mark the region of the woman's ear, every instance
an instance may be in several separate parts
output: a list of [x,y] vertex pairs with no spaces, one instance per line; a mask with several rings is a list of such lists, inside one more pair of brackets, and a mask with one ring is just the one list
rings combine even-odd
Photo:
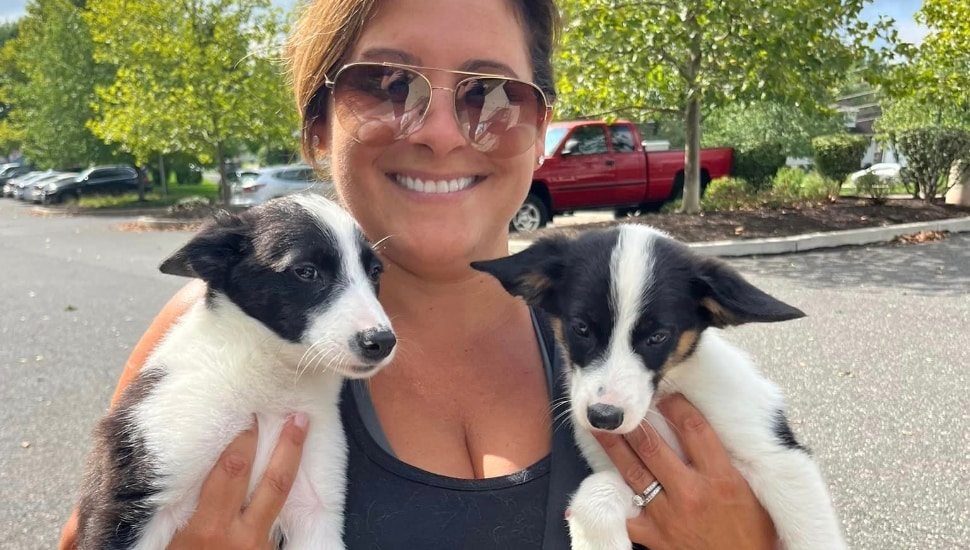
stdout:
[[550,111],[542,124],[538,129],[536,137],[534,156],[537,160],[537,167],[542,165],[539,159],[543,159],[545,148],[545,137],[552,114]]
[[310,137],[315,160],[322,161],[328,155],[328,146],[330,141],[329,126],[324,119],[317,119],[311,126],[310,131],[311,137]]

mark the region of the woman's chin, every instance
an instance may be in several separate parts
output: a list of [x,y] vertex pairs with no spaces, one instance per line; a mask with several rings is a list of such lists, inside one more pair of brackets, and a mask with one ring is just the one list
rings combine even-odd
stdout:
[[383,256],[410,272],[418,274],[426,272],[430,275],[447,273],[458,275],[471,273],[470,261],[501,256],[507,254],[508,238],[507,230],[499,230],[481,231],[467,225],[463,227],[450,224],[431,224],[415,223],[410,225],[408,232],[394,235],[379,247]]

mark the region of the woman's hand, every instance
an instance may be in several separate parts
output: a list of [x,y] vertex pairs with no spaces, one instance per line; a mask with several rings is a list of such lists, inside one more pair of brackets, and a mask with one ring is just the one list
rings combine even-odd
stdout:
[[657,406],[678,434],[689,464],[685,464],[648,423],[644,422],[640,428],[623,437],[597,432],[596,437],[634,492],[644,491],[655,479],[665,488],[650,502],[644,506],[639,516],[628,521],[627,526],[631,540],[655,550],[673,549],[686,550],[713,549],[774,549],[777,539],[771,519],[757,500],[745,480],[731,463],[721,442],[701,413],[680,394],[665,399]]
[[255,458],[258,438],[258,428],[255,423],[252,428],[241,433],[222,453],[203,485],[198,507],[186,526],[177,533],[168,548],[172,550],[183,549],[275,549],[276,542],[270,540],[271,529],[285,502],[298,471],[305,439],[307,419],[303,413],[296,413],[287,419],[266,470],[247,505],[246,497],[252,465]]

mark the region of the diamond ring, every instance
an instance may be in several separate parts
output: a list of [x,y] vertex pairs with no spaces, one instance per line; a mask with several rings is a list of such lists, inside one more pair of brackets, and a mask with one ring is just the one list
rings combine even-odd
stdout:
[[639,508],[643,508],[653,500],[663,489],[663,487],[659,481],[654,481],[641,493],[633,496],[633,504]]

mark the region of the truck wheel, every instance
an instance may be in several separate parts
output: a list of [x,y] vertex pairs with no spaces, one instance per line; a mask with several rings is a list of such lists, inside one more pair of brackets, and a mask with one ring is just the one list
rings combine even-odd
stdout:
[[624,208],[618,208],[614,210],[614,219],[623,219],[639,215],[639,207],[626,207]]
[[684,190],[685,176],[683,172],[680,172],[676,175],[672,190],[668,200],[672,201],[681,200],[683,199]]
[[537,196],[530,193],[518,211],[514,216],[510,223],[510,230],[518,232],[524,232],[533,231],[543,227],[548,223],[549,219],[548,209],[542,200]]

